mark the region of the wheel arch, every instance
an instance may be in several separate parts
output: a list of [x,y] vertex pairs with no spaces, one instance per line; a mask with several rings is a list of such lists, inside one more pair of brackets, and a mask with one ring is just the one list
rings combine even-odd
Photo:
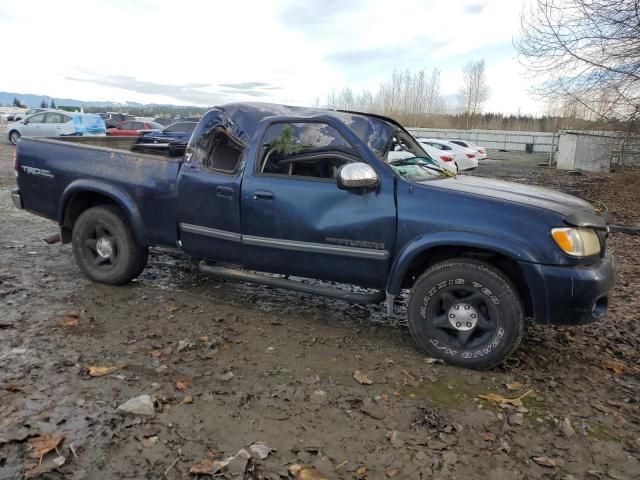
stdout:
[[71,242],[71,233],[75,222],[82,212],[92,207],[100,205],[112,205],[118,208],[129,223],[133,232],[136,242],[143,246],[149,246],[140,212],[132,199],[124,192],[104,182],[92,180],[77,180],[69,185],[63,193],[60,204],[58,217],[61,230],[61,239],[63,243]]
[[532,253],[523,247],[515,245],[510,242],[490,237],[459,232],[453,232],[449,234],[437,234],[425,236],[408,243],[400,252],[394,261],[387,285],[387,293],[391,295],[398,295],[403,288],[410,288],[418,277],[427,269],[433,265],[442,261],[453,258],[474,258],[490,264],[501,270],[515,286],[522,301],[526,316],[533,317],[533,303],[530,289],[527,279],[518,262],[523,261],[535,261]]

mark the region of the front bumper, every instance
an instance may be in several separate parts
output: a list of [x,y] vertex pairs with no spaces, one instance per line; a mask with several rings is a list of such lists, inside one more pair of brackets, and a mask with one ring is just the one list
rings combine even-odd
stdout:
[[12,201],[15,207],[19,209],[24,209],[21,195],[18,189],[14,189],[11,193]]
[[616,265],[615,258],[610,253],[606,253],[597,263],[585,266],[564,266],[535,264],[522,262],[520,265],[527,280],[531,296],[533,311],[536,322],[561,325],[577,325],[590,323],[601,319],[608,310],[609,292],[614,285]]

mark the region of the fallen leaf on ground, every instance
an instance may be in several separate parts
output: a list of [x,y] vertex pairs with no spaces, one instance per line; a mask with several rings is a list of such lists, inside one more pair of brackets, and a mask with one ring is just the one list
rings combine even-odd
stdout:
[[34,478],[49,472],[64,465],[66,460],[64,456],[59,456],[53,459],[41,463],[28,466],[24,474],[24,479]]
[[79,317],[80,316],[79,312],[70,312],[64,316],[61,322],[63,326],[74,327],[78,325]]
[[161,350],[152,350],[150,353],[151,356],[155,358],[159,358],[163,356],[164,356],[164,352]]
[[607,360],[609,361],[605,361],[604,365],[606,369],[610,370],[619,375],[622,375],[626,370],[626,365],[623,363],[618,361],[612,360]]
[[400,473],[400,469],[399,469],[395,467],[388,467],[385,469],[385,473],[388,478],[393,478],[397,477]]
[[570,438],[574,436],[575,435],[575,431],[573,427],[569,418],[565,417],[563,421],[560,424],[560,430],[563,434],[565,437]]
[[413,387],[417,387],[419,386],[419,382],[415,377],[405,370],[402,370],[402,373],[405,375],[404,384]]
[[263,442],[256,442],[248,447],[249,452],[255,457],[262,459],[266,459],[270,453],[276,451]]
[[192,404],[194,400],[192,395],[186,395],[182,401],[181,403],[184,404]]
[[246,449],[240,449],[235,455],[222,460],[216,460],[212,458],[208,458],[190,468],[190,473],[197,474],[214,475],[226,468],[230,463],[236,460],[244,460],[245,462],[252,457]]
[[150,447],[156,444],[159,440],[158,436],[154,435],[153,436],[145,437],[141,437],[140,440],[144,447]]
[[47,276],[43,277],[43,282],[46,283],[51,283],[57,281],[57,278],[54,276]]
[[373,384],[373,382],[364,372],[357,370],[353,373],[353,378],[359,383],[363,385],[369,385]]
[[512,391],[516,391],[520,390],[524,388],[524,386],[522,383],[518,382],[514,382],[512,383],[505,383],[505,386],[507,390]]
[[355,472],[355,475],[357,479],[362,479],[366,478],[369,472],[368,473],[368,468],[365,466],[361,466],[357,468]]
[[28,457],[40,460],[45,455],[49,452],[57,448],[63,439],[63,436],[57,436],[44,435],[35,437],[28,440],[29,446],[31,450]]
[[199,336],[197,341],[204,342],[202,343],[207,342],[209,341],[209,337],[207,336]]
[[125,367],[127,365],[119,365],[117,366],[89,366],[87,369],[87,374],[92,377],[99,377],[111,374]]
[[496,440],[496,436],[492,433],[490,432],[486,432],[481,435],[481,438],[486,441],[494,441]]
[[177,378],[175,384],[175,388],[180,391],[182,391],[190,387],[191,385],[191,379],[185,376],[182,376]]
[[295,464],[290,466],[288,470],[290,474],[294,476],[298,480],[329,480],[326,476],[319,471],[312,467],[303,467],[297,464]]
[[556,464],[555,460],[545,456],[535,456],[531,459],[537,464],[545,467],[552,468],[556,466]]
[[523,407],[522,399],[528,395],[533,392],[533,390],[529,390],[520,396],[512,399],[503,397],[503,396],[498,394],[492,393],[485,395],[479,395],[478,397],[493,403],[497,404],[502,407],[504,405],[510,405],[514,407]]
[[389,440],[393,447],[398,448],[402,447],[404,445],[404,441],[400,436],[397,431],[394,430],[389,432],[386,436]]
[[217,473],[223,469],[226,463],[212,459],[206,459],[201,462],[191,467],[190,473],[194,474],[198,474],[213,475]]

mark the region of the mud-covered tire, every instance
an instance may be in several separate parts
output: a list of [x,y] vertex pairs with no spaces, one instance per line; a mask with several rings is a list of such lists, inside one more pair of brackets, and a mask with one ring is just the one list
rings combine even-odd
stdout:
[[430,356],[443,359],[446,363],[472,369],[487,369],[499,365],[517,349],[523,337],[525,325],[522,303],[515,287],[502,271],[487,263],[471,259],[459,258],[444,261],[434,265],[418,278],[412,289],[408,309],[408,322],[410,331],[417,344]]
[[117,208],[109,206],[97,206],[86,210],[78,218],[73,226],[72,239],[72,246],[75,259],[80,268],[87,277],[96,282],[113,285],[125,284],[138,276],[146,266],[147,260],[147,248],[138,244],[128,223]]
[[9,134],[9,140],[11,144],[16,145],[18,145],[17,144],[21,137],[21,134],[16,130],[12,130]]

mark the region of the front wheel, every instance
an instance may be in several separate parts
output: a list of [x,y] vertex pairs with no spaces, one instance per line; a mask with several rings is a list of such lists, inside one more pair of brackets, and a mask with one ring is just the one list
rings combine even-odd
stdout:
[[98,206],[86,210],[78,218],[73,226],[72,239],[73,252],[77,263],[86,276],[96,282],[114,285],[120,285],[128,282],[139,275],[145,267],[147,260],[147,248],[136,243],[132,230],[118,209],[110,206]]
[[21,135],[18,131],[14,130],[12,130],[9,135],[9,139],[10,141],[13,145],[17,145],[17,144],[21,137]]
[[524,315],[521,301],[517,291],[508,278],[498,269],[487,263],[475,260],[460,258],[441,262],[428,269],[415,283],[412,290],[408,310],[408,322],[410,331],[417,344],[431,356],[443,359],[446,363],[473,369],[491,368],[501,363],[518,348],[524,333]]

